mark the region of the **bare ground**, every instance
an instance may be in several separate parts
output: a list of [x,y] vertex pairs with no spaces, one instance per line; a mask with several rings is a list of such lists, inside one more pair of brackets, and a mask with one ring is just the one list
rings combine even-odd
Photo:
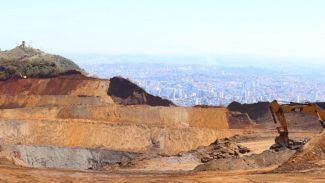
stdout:
[[308,172],[284,173],[285,174],[277,173],[267,173],[269,169],[263,170],[240,171],[222,172],[200,172],[196,173],[190,172],[157,173],[138,173],[140,172],[115,173],[99,172],[93,171],[91,172],[54,170],[46,169],[31,169],[7,167],[0,167],[0,174],[1,172],[0,181],[3,182],[117,182],[121,183],[126,182],[131,182],[135,183],[140,182],[175,182],[182,183],[195,182],[208,183],[213,182],[228,183],[265,182],[265,183],[272,182],[309,182],[307,183],[316,182],[325,182],[325,170],[320,170]]
[[[26,168],[20,168],[9,163],[5,164],[0,162],[0,182],[122,182],[176,182],[180,183],[195,182],[209,183],[210,182],[234,182],[238,183],[247,182],[296,182],[325,182],[325,167],[320,167],[289,172],[273,172],[278,167],[273,165],[265,167],[245,169],[228,170],[218,171],[209,171],[197,172],[192,170],[197,164],[197,159],[190,157],[185,157],[177,159],[176,157],[167,157],[163,158],[156,158],[144,160],[141,165],[134,168],[126,169],[119,169],[107,171],[93,171],[95,170],[79,171],[52,169]],[[274,134],[264,134],[262,138],[252,134],[248,136],[240,136],[235,139],[238,143],[251,149],[253,154],[257,154],[269,148],[273,142]],[[297,132],[292,134],[293,137],[298,138],[312,137],[314,135],[304,132]]]

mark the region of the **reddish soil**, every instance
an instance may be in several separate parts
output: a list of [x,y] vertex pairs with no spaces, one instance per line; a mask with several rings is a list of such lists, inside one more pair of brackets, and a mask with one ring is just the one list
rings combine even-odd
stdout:
[[29,94],[40,95],[65,95],[79,86],[82,81],[89,80],[97,80],[96,78],[92,78],[84,76],[80,74],[76,74],[72,75],[63,75],[51,78],[29,78],[25,79],[17,78],[18,77],[3,81],[0,81],[0,94],[5,95],[16,95],[23,94],[27,91],[29,91],[28,95]]

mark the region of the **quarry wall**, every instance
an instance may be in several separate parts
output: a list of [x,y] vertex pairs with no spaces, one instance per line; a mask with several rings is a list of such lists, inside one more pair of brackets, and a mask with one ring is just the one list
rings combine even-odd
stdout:
[[21,95],[0,95],[0,109],[21,108],[27,107],[46,106],[60,106],[81,105],[87,105],[98,106],[105,105],[108,103],[100,97],[82,97],[66,95],[23,95],[19,94]]
[[151,126],[174,128],[186,128],[191,127],[204,128],[227,129],[229,128],[227,118],[227,110],[224,108],[208,108],[210,109],[202,108],[180,107],[162,107],[138,106],[126,106],[116,105],[98,106],[76,105],[72,105],[68,106],[61,106],[57,107],[53,106],[32,107],[5,109],[0,109],[0,119],[26,119],[35,120],[58,119],[84,119],[93,120],[95,124],[98,121],[104,121],[112,123],[133,124],[141,124]]
[[[42,146],[30,145],[2,145],[2,152],[1,150],[2,155],[7,154],[12,158],[13,162],[17,165],[25,167],[53,168],[74,169],[85,170],[89,169],[98,170],[104,167],[105,165],[119,163],[123,162],[127,162],[139,156],[141,153],[134,153],[94,148],[79,148],[47,146],[41,145]],[[15,154],[18,155],[15,158]]]
[[117,105],[107,93],[109,85],[109,80],[105,80],[80,76],[61,76],[56,78],[38,79],[33,78],[23,79],[13,79],[0,82],[0,144],[21,144],[50,145],[61,147],[101,148],[105,149],[134,152],[157,151],[172,154],[193,149],[203,145],[208,145],[217,139],[232,136],[234,132],[242,133],[243,131],[229,130],[228,119],[228,112],[226,108],[181,107],[171,106],[170,107],[141,105]]
[[193,149],[203,145],[208,145],[218,138],[229,137],[240,131],[228,130],[227,115],[227,110],[224,108],[213,108],[209,109],[203,108],[175,107],[124,106],[114,105],[100,106],[72,105],[70,106],[54,106],[32,107],[5,109],[0,109],[0,142],[3,144],[23,144],[50,145],[64,147],[104,148],[114,150],[137,152],[143,152],[151,150],[172,154]]
[[74,76],[62,76],[51,78],[46,78],[42,79],[38,78],[18,79],[12,79],[4,81],[0,81],[0,94],[3,95],[58,95],[81,96],[89,96],[100,97],[105,100],[109,103],[114,103],[111,98],[111,97],[107,95],[107,91],[109,84],[109,80],[93,78],[78,75]]
[[219,130],[211,128],[165,128],[153,127],[145,125],[115,124],[103,122],[94,124],[94,121],[84,120],[1,120],[0,125],[0,138],[1,144],[16,144],[51,145],[61,147],[65,146],[70,147],[99,148],[135,152],[144,152],[152,150],[162,152],[169,154],[175,154],[182,151],[187,151],[203,145],[208,145],[213,142],[218,138],[230,137],[235,134],[240,134],[245,132],[242,130]]

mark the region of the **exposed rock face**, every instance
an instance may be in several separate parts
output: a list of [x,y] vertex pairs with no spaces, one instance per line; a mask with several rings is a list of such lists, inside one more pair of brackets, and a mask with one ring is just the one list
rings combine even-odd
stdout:
[[[208,145],[217,138],[229,137],[236,133],[241,135],[244,131],[233,131],[204,128],[163,128],[144,125],[139,125],[98,122],[89,120],[46,120],[1,120],[1,135],[2,143],[7,144],[23,144],[46,145],[74,147],[94,148],[99,147],[107,149],[112,149],[121,151],[142,152],[146,152],[152,150],[169,154],[174,154],[183,151],[188,151],[202,145]],[[159,142],[159,146],[155,145]]]
[[81,106],[89,105],[98,106],[107,105],[108,101],[104,101],[102,97],[87,96],[79,97],[81,96],[59,95],[0,95],[0,109],[22,108],[28,107],[32,107],[39,106],[37,107],[54,106],[61,106],[61,107],[74,105]]
[[122,104],[125,105],[131,105],[146,104],[152,106],[175,106],[172,102],[166,99],[163,99],[160,97],[149,94],[143,89],[138,86],[130,81],[121,77],[114,77],[110,79],[110,83],[108,91],[108,95],[110,95],[116,103]]
[[[90,103],[83,105],[77,105],[77,104],[65,106],[38,106],[19,108],[1,109],[0,118],[5,119],[38,120],[42,120],[71,119],[69,120],[80,119],[89,120],[117,124],[124,124],[145,125],[158,127],[177,128],[187,128],[192,127],[205,128],[228,129],[226,110],[222,108],[218,110],[205,110],[182,107],[172,108],[163,107],[133,106],[106,105],[102,106],[90,105]],[[86,101],[76,101],[70,100],[73,102],[88,102]]]
[[202,145],[207,145],[219,137],[227,137],[234,134],[228,131],[227,110],[221,107],[215,108],[169,107],[141,105],[117,105],[107,93],[110,86],[110,81],[101,79],[85,77],[81,75],[70,75],[50,78],[43,78],[11,79],[4,81],[0,81],[0,137],[3,144],[21,144],[50,145],[64,147],[103,148],[122,151],[141,152],[152,150],[172,154],[192,149]]
[[[14,158],[21,158],[27,164],[38,167],[75,168],[80,169],[95,168],[109,162],[115,163],[139,153],[155,153],[176,154],[182,151],[187,151],[203,145],[208,145],[216,139],[232,136],[237,130],[229,130],[227,109],[223,107],[206,108],[202,107],[177,107],[170,101],[149,94],[141,88],[128,80],[120,77],[115,77],[109,80],[87,77],[79,73],[79,67],[61,57],[50,55],[23,45],[10,51],[0,53],[0,76],[2,72],[5,79],[0,80],[0,145],[14,146]],[[238,130],[238,134],[245,133],[245,130]],[[15,67],[11,73],[11,65]]]
[[138,153],[133,153],[102,149],[80,148],[59,147],[51,146],[43,146],[21,145],[9,145],[7,146],[2,146],[2,150],[0,152],[8,152],[12,154],[16,154],[17,157],[27,164],[21,165],[27,167],[55,168],[70,169],[79,169],[84,170],[89,169],[93,169],[97,170],[101,168],[106,165],[111,164],[127,162],[141,155]]
[[108,87],[109,81],[104,79],[100,79],[82,76],[78,74],[76,75],[61,76],[50,78],[30,78],[24,79],[16,78],[4,81],[0,81],[0,94],[3,95],[59,95],[82,96],[107,97],[106,91]]

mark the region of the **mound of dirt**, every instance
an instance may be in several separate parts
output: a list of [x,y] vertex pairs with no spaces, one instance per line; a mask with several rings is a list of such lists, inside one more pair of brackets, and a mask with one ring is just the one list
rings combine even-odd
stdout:
[[325,168],[325,131],[324,131],[318,136],[317,136],[310,140],[310,142],[306,144],[302,150],[296,152],[294,156],[293,156],[286,162],[274,171],[279,172],[288,172],[293,171],[310,169],[319,168]]
[[170,170],[180,170],[178,169],[187,170],[193,170],[196,166],[200,164],[209,162],[215,159],[220,159],[231,158],[235,157],[238,158],[243,156],[251,152],[248,148],[241,146],[234,142],[234,138],[225,138],[223,139],[219,139],[212,143],[208,146],[201,146],[196,149],[184,152],[179,153],[175,155],[160,154],[162,153],[151,151],[153,152],[146,153],[139,157],[133,160],[123,164],[107,165],[105,168],[109,170],[114,169],[131,169]]
[[250,153],[250,149],[239,145],[235,142],[241,137],[237,136],[232,137],[219,140],[206,147],[201,147],[195,150],[189,152],[201,159],[202,164],[197,166],[195,169],[197,171],[215,171],[217,170],[222,171],[250,169],[261,168],[273,166],[277,166],[287,161],[296,151],[284,148],[276,150],[270,149],[271,150],[266,150],[259,154],[254,154]]
[[254,154],[250,156],[244,156],[240,158],[233,157],[229,158],[221,159],[215,159],[205,164],[200,165],[195,168],[196,171],[224,171],[235,170],[252,169],[261,168],[279,165],[283,163],[289,159],[295,152],[294,150],[284,149],[284,150],[277,152],[271,150],[267,150],[260,154]]
[[85,72],[76,64],[70,60],[65,58],[58,55],[53,55],[45,53],[38,49],[33,48],[25,45],[24,41],[23,44],[11,50],[5,51],[0,51],[0,80],[5,80],[16,77],[26,78],[27,77],[46,78],[60,75],[81,74]]
[[228,119],[229,128],[232,129],[236,129],[251,128],[257,125],[256,124],[256,123],[250,119],[250,118],[247,113],[235,112],[231,112],[230,110],[229,114]]
[[212,143],[208,146],[202,146],[194,150],[187,152],[191,154],[192,154],[200,159],[202,163],[206,163],[214,159],[221,159],[235,157],[239,157],[245,154],[250,152],[250,149],[247,148],[239,145],[228,138],[223,138],[225,139],[219,139]]
[[269,108],[270,103],[268,102],[261,102],[249,104],[243,104],[233,101],[235,102],[230,103],[227,108],[230,111],[236,112],[247,113],[251,119],[257,122],[257,123],[263,121],[267,120],[272,118]]
[[130,81],[127,79],[120,77],[114,77],[110,79],[109,90],[108,88],[108,93],[116,103],[124,105],[135,105],[144,104],[152,106],[176,106],[172,102],[166,99],[163,99],[160,97],[149,94],[143,89]]

